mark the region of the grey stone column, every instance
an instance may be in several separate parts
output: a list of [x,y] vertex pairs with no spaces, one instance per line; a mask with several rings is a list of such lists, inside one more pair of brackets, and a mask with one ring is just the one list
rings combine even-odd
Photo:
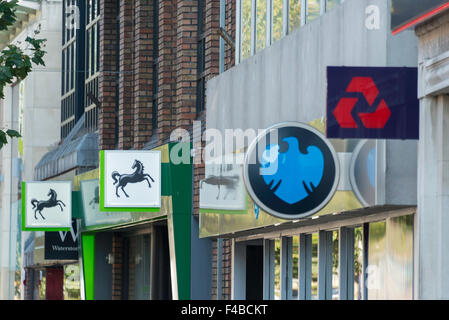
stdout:
[[415,298],[422,299],[449,299],[449,98],[446,94],[437,96],[425,96],[420,103],[420,133],[418,161],[418,207],[415,248],[415,252],[418,256],[416,275]]

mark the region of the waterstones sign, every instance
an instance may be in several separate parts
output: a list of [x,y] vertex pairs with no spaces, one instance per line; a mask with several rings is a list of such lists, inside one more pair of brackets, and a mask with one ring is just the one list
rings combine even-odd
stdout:
[[69,181],[36,181],[32,182],[22,182],[22,230],[27,231],[69,231],[72,223],[72,183]]
[[151,211],[159,211],[161,204],[161,151],[128,151],[116,150],[104,151],[100,151],[100,211],[138,211],[142,212]]
[[73,219],[72,224],[70,231],[45,232],[45,259],[60,260],[78,260],[78,251],[79,225],[79,220]]

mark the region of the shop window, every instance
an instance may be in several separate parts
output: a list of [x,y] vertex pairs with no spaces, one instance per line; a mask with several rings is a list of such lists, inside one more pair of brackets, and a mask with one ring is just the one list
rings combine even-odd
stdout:
[[353,262],[354,274],[354,278],[353,297],[350,297],[356,300],[362,300],[363,271],[362,266],[363,268],[363,227],[354,227],[354,257]]
[[246,300],[263,300],[263,245],[248,245],[246,248]]
[[368,264],[366,270],[366,279],[367,297],[369,300],[386,299],[413,299],[413,215],[399,217],[389,218],[385,221],[370,223],[369,231],[368,254]]
[[64,300],[80,300],[80,269],[78,264],[72,264],[64,266],[64,279],[63,290]]
[[386,221],[381,221],[379,222],[370,223],[369,227],[368,258],[368,264],[366,270],[366,286],[369,299],[386,299],[385,276],[385,272],[386,252],[387,248],[386,243]]
[[[264,240],[263,254],[263,299],[335,300],[396,299],[413,299],[413,214],[364,224],[359,226],[348,226],[333,230],[322,230],[318,232],[278,238],[271,240]],[[257,259],[246,254],[246,275],[250,275],[251,270],[259,270],[251,263]],[[249,282],[247,277],[246,289],[259,282],[255,281]],[[258,257],[262,257],[261,250]]]
[[124,247],[125,251],[123,256],[124,264],[124,272],[122,295],[122,299],[129,300],[150,300],[150,237],[148,233],[143,235],[139,235],[128,237],[124,239]]

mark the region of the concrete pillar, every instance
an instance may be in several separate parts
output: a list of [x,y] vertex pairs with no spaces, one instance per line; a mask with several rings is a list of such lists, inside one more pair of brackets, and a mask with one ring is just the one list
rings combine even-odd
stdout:
[[417,267],[415,271],[418,280],[415,287],[415,298],[422,299],[449,299],[449,234],[448,230],[449,224],[449,143],[448,139],[449,135],[449,97],[445,95],[427,96],[420,101],[420,133],[418,163],[418,195],[417,236],[415,246],[415,251],[418,257]]

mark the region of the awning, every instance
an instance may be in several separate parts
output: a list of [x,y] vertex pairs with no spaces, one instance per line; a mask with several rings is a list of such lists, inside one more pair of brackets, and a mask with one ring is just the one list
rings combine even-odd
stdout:
[[59,146],[45,154],[35,167],[34,172],[34,176],[35,180],[44,180],[75,168],[79,168],[92,169],[98,167],[98,155],[99,151],[98,146],[98,133],[92,133],[86,132],[84,125],[84,115],[83,115],[68,135]]

